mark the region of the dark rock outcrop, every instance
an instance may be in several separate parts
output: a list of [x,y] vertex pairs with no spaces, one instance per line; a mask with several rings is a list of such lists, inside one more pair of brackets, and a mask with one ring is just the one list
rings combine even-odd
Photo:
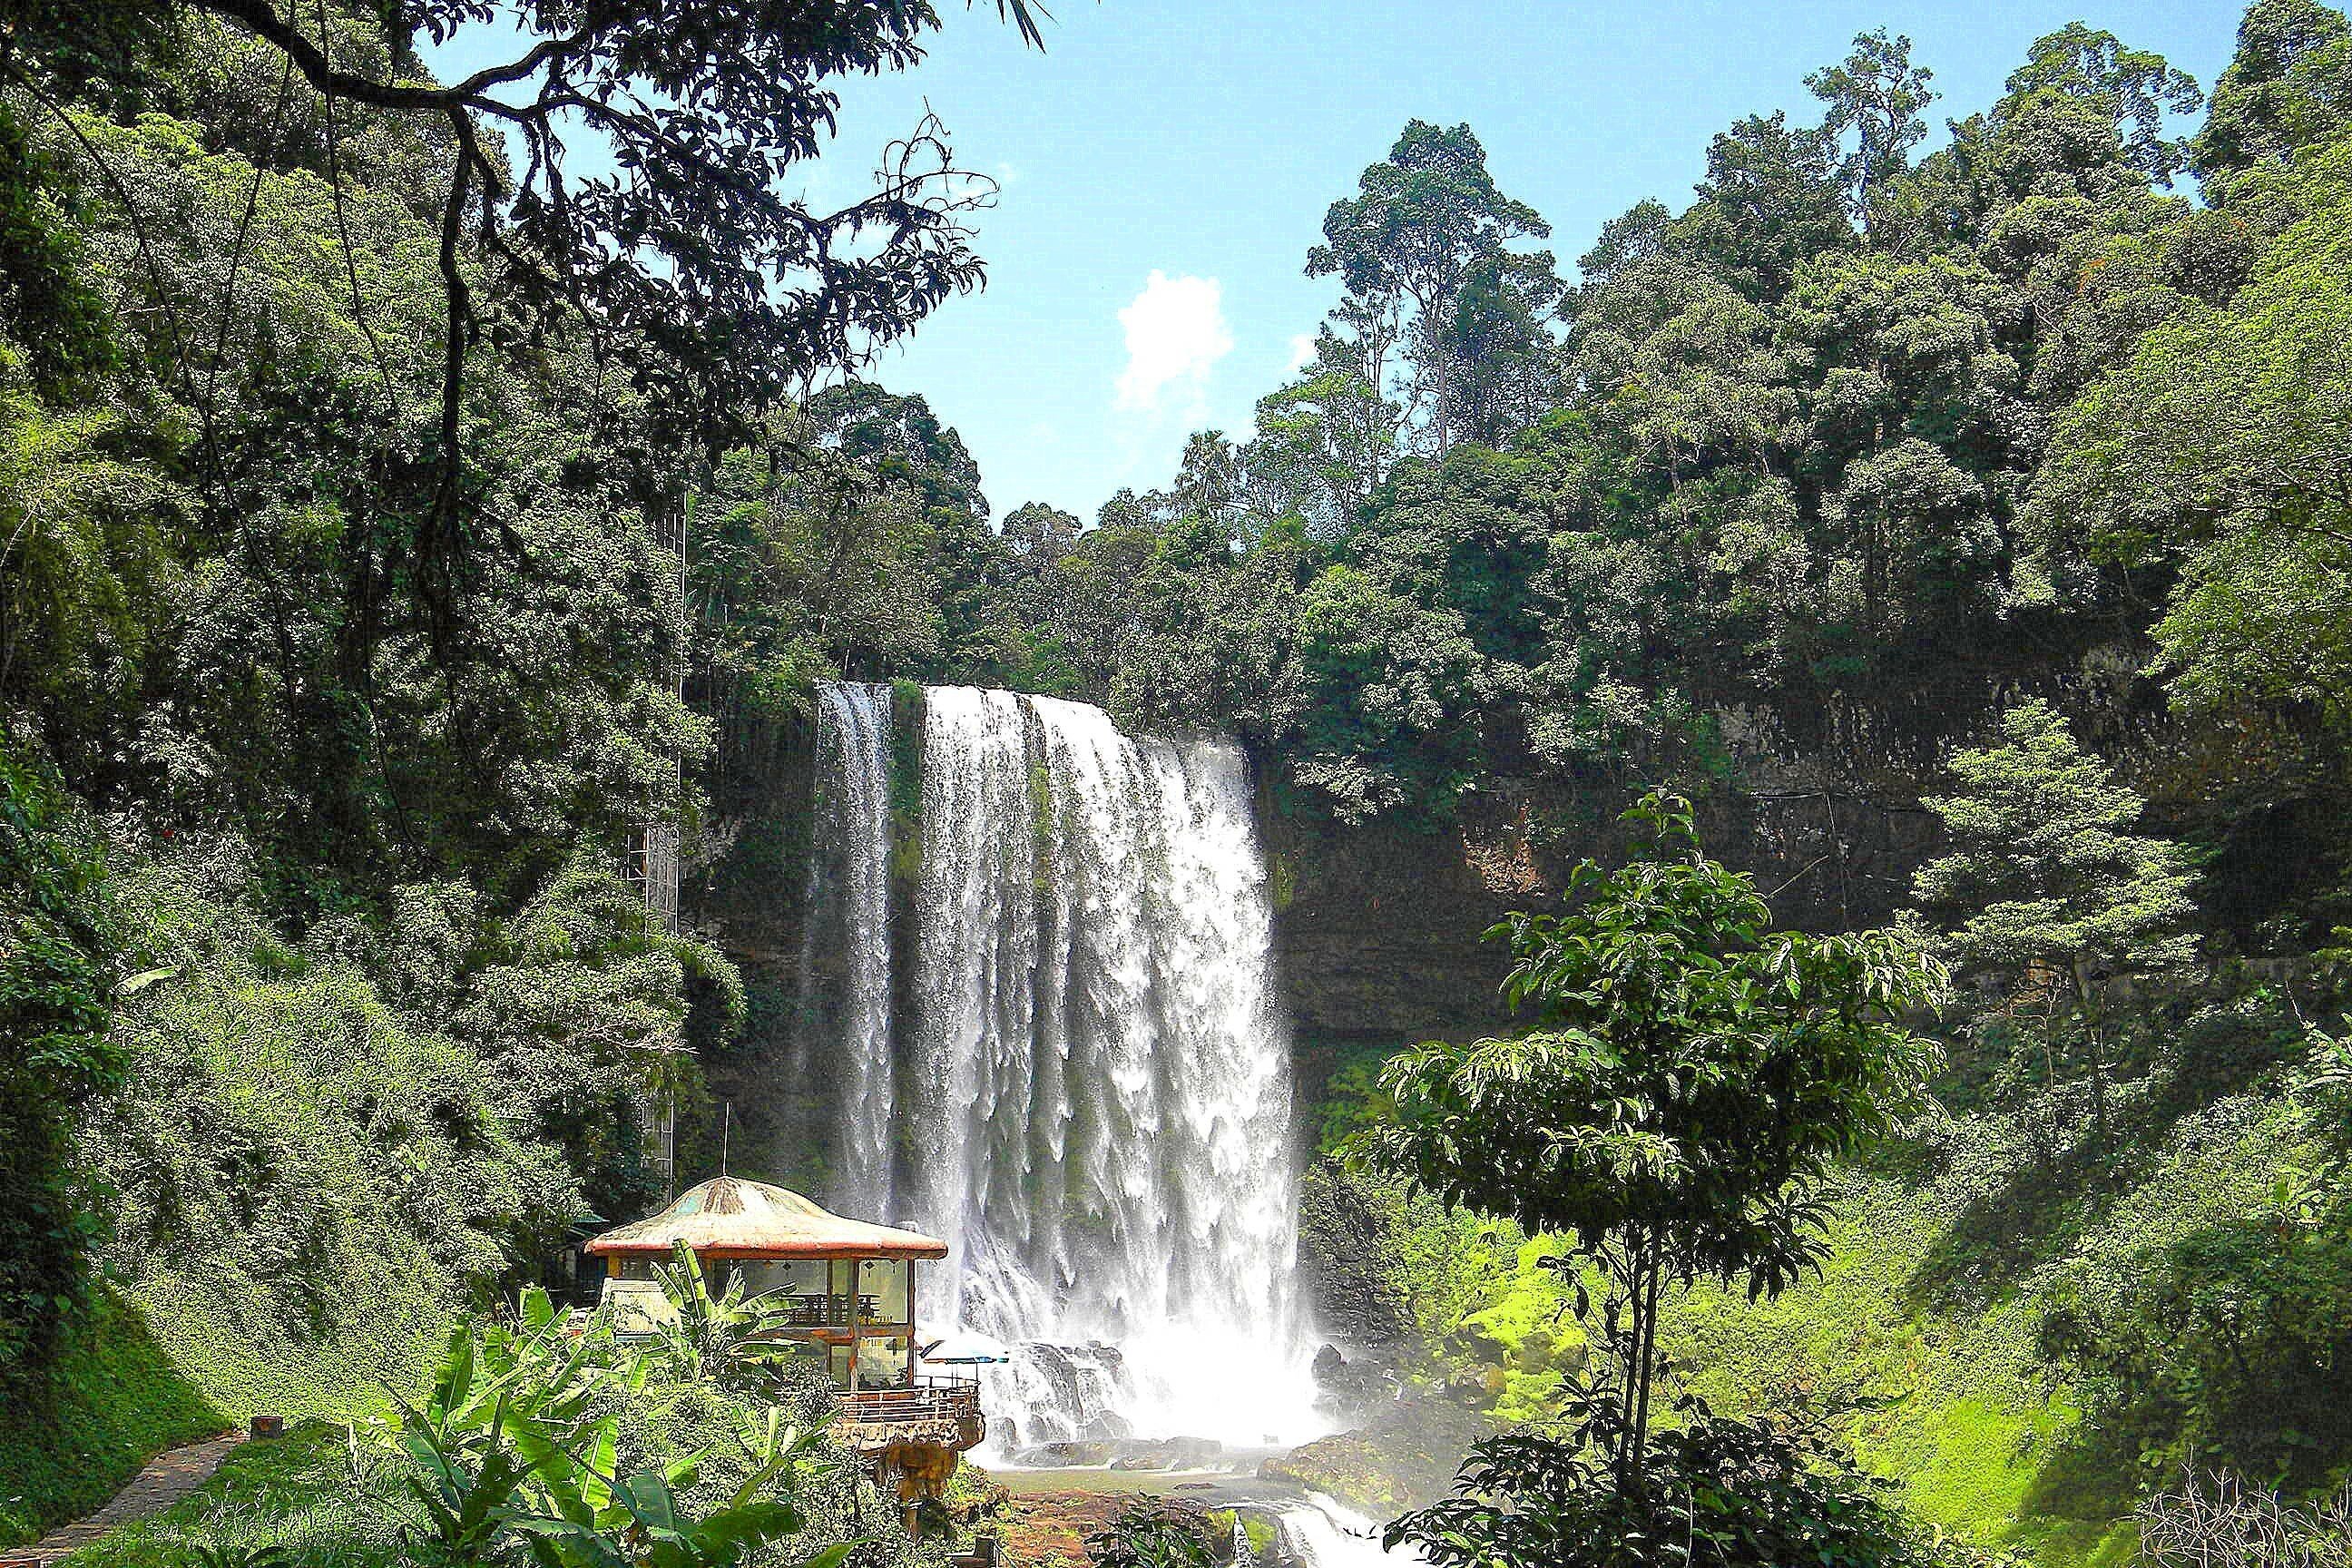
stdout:
[[1389,1220],[1360,1184],[1336,1161],[1321,1158],[1311,1164],[1301,1178],[1298,1252],[1301,1283],[1315,1309],[1317,1328],[1346,1362],[1385,1365],[1407,1344],[1412,1322],[1399,1279]]

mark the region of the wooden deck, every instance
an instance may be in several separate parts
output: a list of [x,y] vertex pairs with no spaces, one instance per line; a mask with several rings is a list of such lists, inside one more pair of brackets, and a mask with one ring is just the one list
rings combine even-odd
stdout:
[[908,1386],[841,1392],[838,1396],[845,1418],[862,1424],[931,1421],[978,1421],[981,1415],[978,1379],[949,1375],[925,1375]]
[[986,1434],[977,1379],[949,1376],[927,1376],[908,1386],[838,1392],[839,1413],[831,1428],[835,1438],[852,1450],[869,1455],[905,1451],[924,1447],[961,1453],[981,1444]]

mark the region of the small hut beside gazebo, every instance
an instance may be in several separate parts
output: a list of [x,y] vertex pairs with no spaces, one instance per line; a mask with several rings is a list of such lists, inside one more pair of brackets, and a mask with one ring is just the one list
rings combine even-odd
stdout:
[[682,1241],[717,1284],[728,1269],[747,1270],[749,1291],[776,1296],[783,1306],[782,1334],[824,1357],[840,1402],[832,1435],[896,1479],[903,1500],[936,1495],[954,1468],[957,1455],[979,1444],[986,1431],[975,1377],[923,1373],[916,1332],[917,1265],[946,1258],[947,1243],[914,1231],[839,1216],[796,1192],[725,1174],[689,1189],[659,1214],[595,1237],[585,1250],[606,1260],[605,1298],[627,1307]]

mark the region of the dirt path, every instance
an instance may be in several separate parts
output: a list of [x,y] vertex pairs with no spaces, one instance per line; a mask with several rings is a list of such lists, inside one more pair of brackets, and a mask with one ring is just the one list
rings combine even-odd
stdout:
[[233,1434],[170,1450],[151,1460],[120,1492],[92,1516],[60,1529],[30,1546],[0,1549],[0,1565],[49,1563],[95,1542],[118,1526],[152,1518],[201,1485],[244,1439],[242,1434]]

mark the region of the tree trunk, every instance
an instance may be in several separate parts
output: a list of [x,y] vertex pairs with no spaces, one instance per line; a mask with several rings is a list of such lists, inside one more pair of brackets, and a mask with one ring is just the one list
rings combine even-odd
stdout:
[[1625,1358],[1625,1427],[1619,1456],[1619,1494],[1631,1500],[1643,1496],[1646,1487],[1647,1438],[1654,1369],[1655,1328],[1662,1269],[1654,1242],[1645,1236],[1633,1243],[1629,1294],[1631,1319]]
[[2090,1067],[2095,1106],[2095,1141],[2103,1163],[2111,1147],[2107,1105],[2102,1014],[2083,954],[2076,954],[2072,964],[2077,996],[2086,1025],[2090,1052]]

